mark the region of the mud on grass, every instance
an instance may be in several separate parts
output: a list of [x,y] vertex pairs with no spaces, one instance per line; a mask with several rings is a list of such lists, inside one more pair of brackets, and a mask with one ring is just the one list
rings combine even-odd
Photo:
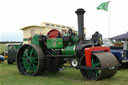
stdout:
[[128,85],[128,69],[124,69],[118,70],[118,71],[115,76],[114,76],[111,78],[98,81],[88,80],[87,80],[81,75],[79,70],[78,69],[70,68],[66,68],[64,71],[56,73],[48,73],[42,74],[38,76],[25,76],[18,73],[20,72],[18,72],[16,64],[10,65],[9,65],[5,62],[0,64],[0,85]]

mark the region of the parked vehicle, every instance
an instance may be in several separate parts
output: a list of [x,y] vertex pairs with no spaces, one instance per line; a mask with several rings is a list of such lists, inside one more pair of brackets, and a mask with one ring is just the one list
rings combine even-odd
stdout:
[[110,47],[111,49],[111,53],[114,54],[121,65],[123,67],[128,67],[128,41],[124,41],[124,43],[123,47]]
[[4,56],[0,55],[0,64],[2,61],[3,63],[5,59]]
[[112,44],[112,41],[108,39],[107,39],[102,42],[104,42],[104,46],[106,46],[110,47],[111,51],[112,54],[115,55],[115,56],[120,64],[122,68],[123,67],[128,67],[128,41],[123,41],[123,46],[117,46],[116,44],[116,46]]
[[18,51],[18,50],[21,46],[21,43],[15,43],[17,44],[10,43],[12,44],[6,44],[6,45],[4,53],[4,57],[8,58],[7,59],[8,64],[14,64],[12,63],[16,62],[16,55]]

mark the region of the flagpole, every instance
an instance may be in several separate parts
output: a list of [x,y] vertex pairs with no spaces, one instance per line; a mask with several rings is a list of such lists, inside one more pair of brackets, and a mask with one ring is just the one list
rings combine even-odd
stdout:
[[[110,6],[107,7],[109,7],[108,12],[108,39],[110,36]],[[109,6],[110,4],[110,0],[109,1]]]
[[104,2],[100,4],[97,8],[97,10],[101,10],[101,9],[105,11],[108,11],[108,23],[106,23],[106,26],[108,24],[107,29],[108,27],[108,35],[107,35],[109,39],[110,35],[110,7],[108,6],[110,2],[110,0],[107,1],[109,2]]

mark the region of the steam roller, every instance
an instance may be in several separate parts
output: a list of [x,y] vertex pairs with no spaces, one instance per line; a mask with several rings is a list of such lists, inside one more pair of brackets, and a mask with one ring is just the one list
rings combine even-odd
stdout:
[[117,71],[119,63],[118,62],[114,55],[110,53],[110,48],[102,46],[102,36],[101,34],[97,32],[94,34],[93,34],[91,39],[87,41],[84,32],[84,16],[83,16],[85,12],[84,9],[77,9],[76,13],[78,18],[78,33],[69,28],[67,32],[60,31],[56,29],[51,29],[48,33],[47,35],[42,35],[36,34],[33,36],[30,44],[24,44],[19,50],[17,54],[17,66],[20,73],[24,75],[34,76],[41,73],[50,72],[59,72],[65,69],[63,68],[65,64],[66,63],[71,64],[71,67],[75,68],[80,69],[81,74],[86,78],[90,80],[100,80],[106,78],[108,78],[114,76]]

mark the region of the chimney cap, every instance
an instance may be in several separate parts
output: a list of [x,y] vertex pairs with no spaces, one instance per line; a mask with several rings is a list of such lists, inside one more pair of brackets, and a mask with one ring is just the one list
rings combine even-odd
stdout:
[[75,11],[78,15],[83,15],[85,12],[86,11],[82,8],[80,8]]

